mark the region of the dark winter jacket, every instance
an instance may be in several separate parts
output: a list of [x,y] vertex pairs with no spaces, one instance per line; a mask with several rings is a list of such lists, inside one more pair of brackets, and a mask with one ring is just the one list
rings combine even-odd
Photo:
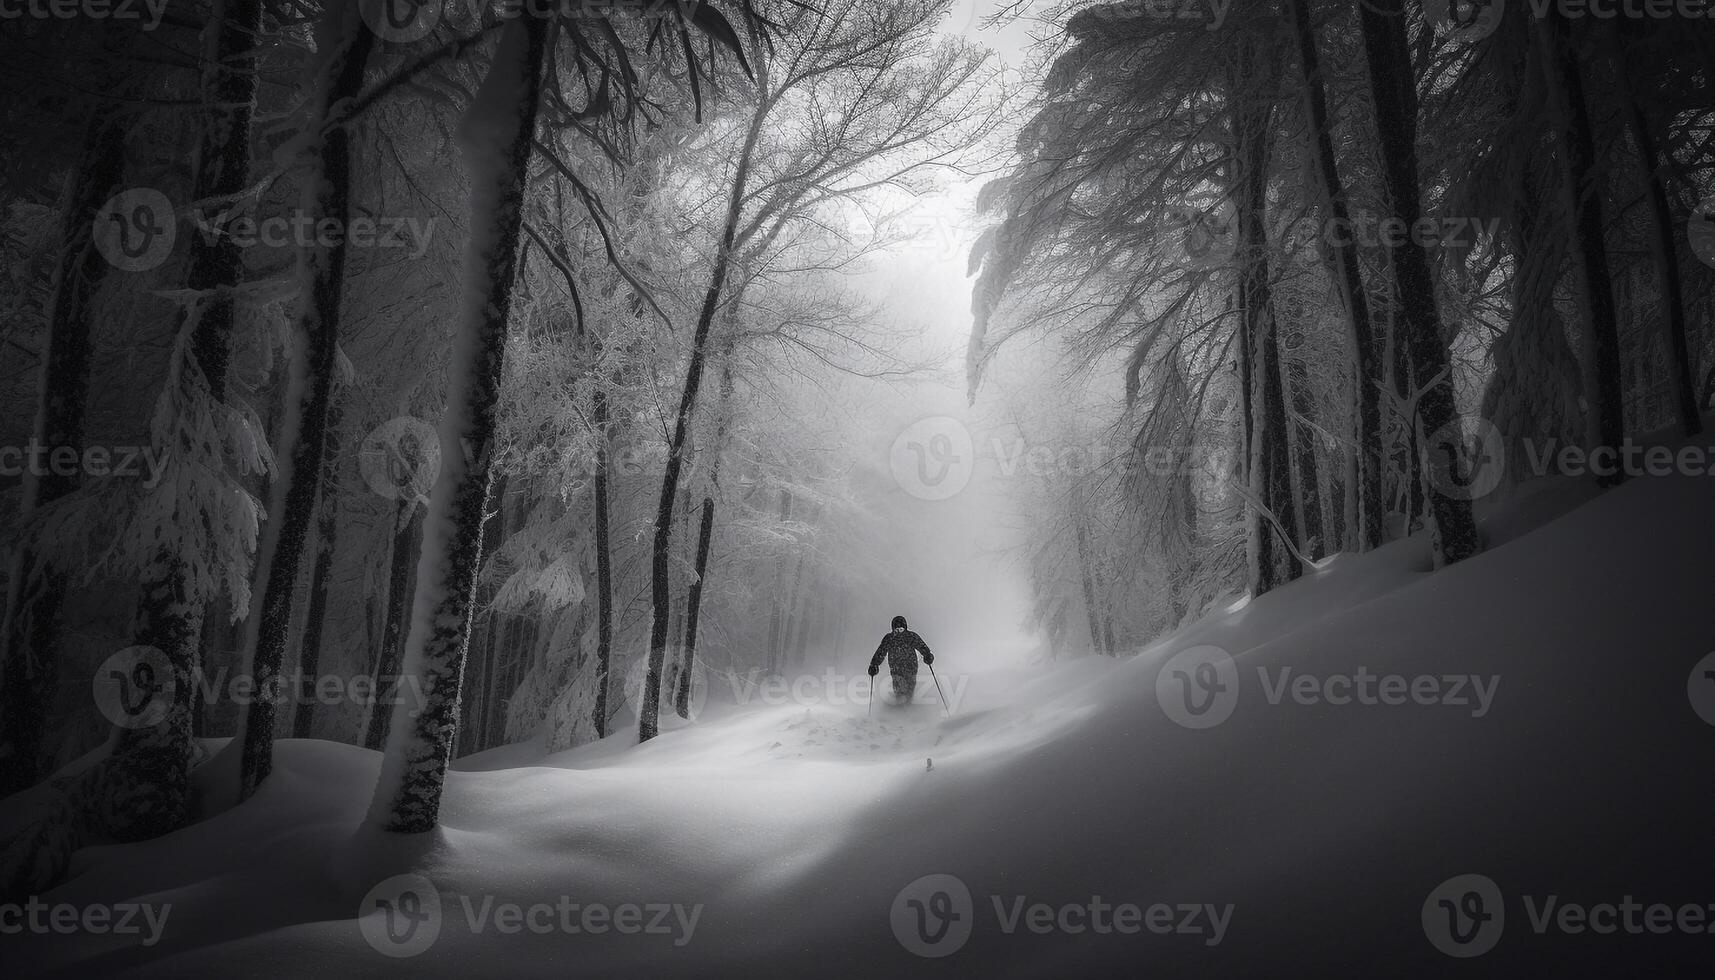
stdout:
[[908,629],[891,631],[883,637],[870,663],[872,669],[877,668],[885,656],[891,673],[916,675],[918,667],[918,652],[926,656],[930,654],[930,649],[918,634]]

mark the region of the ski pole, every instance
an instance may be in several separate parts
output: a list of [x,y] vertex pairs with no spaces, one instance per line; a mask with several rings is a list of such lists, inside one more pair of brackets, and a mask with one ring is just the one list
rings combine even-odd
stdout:
[[874,682],[874,678],[872,674],[869,691],[868,704],[866,707],[866,718],[872,716]]
[[944,705],[944,708],[950,717],[950,708],[940,687],[938,680],[938,676],[935,675],[932,664],[926,664],[929,668],[932,678],[934,681],[938,692]]

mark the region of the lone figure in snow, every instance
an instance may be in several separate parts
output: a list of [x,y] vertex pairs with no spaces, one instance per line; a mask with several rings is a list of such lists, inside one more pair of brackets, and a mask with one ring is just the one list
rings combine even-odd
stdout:
[[900,704],[910,704],[914,695],[918,665],[917,657],[920,652],[924,663],[932,665],[933,656],[929,648],[919,635],[909,630],[904,616],[895,616],[892,620],[890,632],[883,637],[868,667],[869,676],[874,677],[878,674],[879,666],[885,656],[888,663],[896,702]]

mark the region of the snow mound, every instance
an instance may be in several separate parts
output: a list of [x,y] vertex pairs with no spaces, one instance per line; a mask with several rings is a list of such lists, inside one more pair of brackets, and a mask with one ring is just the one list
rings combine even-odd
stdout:
[[[515,745],[470,758],[449,776],[439,832],[401,840],[359,829],[380,761],[363,749],[310,740],[281,743],[275,773],[254,801],[158,841],[86,850],[48,904],[171,903],[159,940],[87,935],[7,935],[8,959],[40,974],[211,977],[242,975],[579,976],[1178,975],[1569,976],[1624,963],[1633,975],[1674,976],[1715,963],[1715,934],[1571,931],[1543,905],[1715,904],[1715,734],[1693,709],[1694,665],[1715,648],[1708,598],[1715,576],[1715,497],[1706,478],[1640,479],[1577,506],[1584,493],[1539,495],[1490,520],[1491,550],[1431,575],[1419,539],[1335,561],[1301,582],[1193,625],[1131,657],[967,674],[938,659],[940,683],[959,687],[951,717],[936,700],[904,707],[875,703],[710,704],[700,717],[639,748],[628,733],[562,753]],[[1504,897],[1504,930],[1481,958],[1456,962],[1435,947],[1438,888],[1467,873],[1485,876]],[[438,914],[386,892],[386,914],[358,915],[381,882],[404,873],[428,879]],[[420,955],[390,957],[394,910],[435,927]],[[1180,695],[1225,698],[1218,725],[1170,707]],[[1212,645],[1231,658],[1202,673],[1180,655]]]

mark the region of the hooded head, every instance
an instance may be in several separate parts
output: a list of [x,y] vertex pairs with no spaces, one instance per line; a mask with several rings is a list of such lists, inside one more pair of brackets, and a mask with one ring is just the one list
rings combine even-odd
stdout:
[[892,618],[891,629],[896,630],[903,630],[907,628],[907,622],[904,616],[896,616]]

